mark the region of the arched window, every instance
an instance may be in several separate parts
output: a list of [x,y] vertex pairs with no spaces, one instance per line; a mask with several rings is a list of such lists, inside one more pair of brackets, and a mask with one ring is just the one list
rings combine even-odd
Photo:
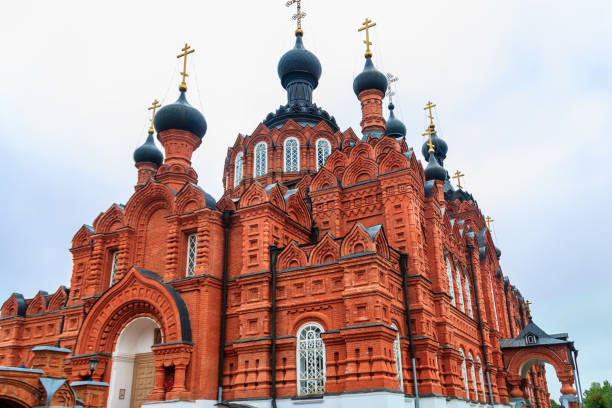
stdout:
[[395,361],[395,367],[397,372],[397,376],[399,384],[399,389],[403,391],[402,359],[401,355],[400,338],[399,331],[396,325],[392,323],[391,327],[397,331],[397,335],[395,340],[393,344],[394,355]]
[[496,304],[494,291],[492,283],[493,281],[491,275],[489,271],[490,287],[492,299],[492,302],[494,315],[496,326],[497,331],[499,331],[499,325],[496,308]]
[[477,385],[475,372],[474,363],[471,353],[468,355],[468,359],[472,362],[470,369],[471,380],[473,384],[475,394],[474,399],[478,401],[478,387]]
[[462,349],[459,350],[459,351],[462,358],[461,364],[462,376],[462,380],[463,378],[466,394],[466,399],[469,399],[469,389],[467,375],[467,370],[466,366],[465,355]]
[[325,346],[321,338],[321,334],[323,331],[323,327],[316,323],[307,323],[298,331],[297,338],[297,361],[298,395],[310,395],[323,394],[324,390],[325,376]]
[[482,397],[482,401],[484,401],[486,402],[485,390],[485,386],[483,374],[482,365],[479,357],[477,357],[476,364],[480,365],[479,366],[479,377],[481,388]]
[[299,143],[298,139],[294,137],[290,137],[285,140],[284,145],[284,172],[296,172],[300,170],[299,163]]
[[189,277],[194,276],[197,258],[197,233],[189,235],[187,239],[187,249],[186,272],[186,276]]
[[114,251],[112,254],[111,266],[110,275],[110,286],[114,285],[116,277],[117,262],[119,253],[119,251]]
[[470,281],[469,277],[465,274],[465,269],[464,267],[463,272],[463,273],[466,278],[465,289],[466,295],[466,299],[468,311],[469,316],[473,318],[473,311],[471,298]]
[[449,294],[451,297],[451,303],[452,305],[456,305],[454,290],[453,279],[451,266],[449,261],[447,257],[445,256],[446,265],[448,281],[449,283]]
[[243,154],[244,153],[240,152],[236,155],[235,159],[234,180],[234,187],[238,186],[241,181],[243,177]]
[[327,139],[321,138],[316,141],[316,151],[317,165],[316,169],[318,170],[325,165],[325,163],[331,152],[331,144]]
[[458,294],[459,298],[459,305],[462,311],[465,313],[465,309],[464,302],[462,284],[461,273],[458,268],[457,265],[456,261],[454,261],[453,260],[456,273],[457,287]]
[[260,142],[255,146],[254,153],[254,177],[259,177],[265,175],[267,172],[267,144],[264,142]]

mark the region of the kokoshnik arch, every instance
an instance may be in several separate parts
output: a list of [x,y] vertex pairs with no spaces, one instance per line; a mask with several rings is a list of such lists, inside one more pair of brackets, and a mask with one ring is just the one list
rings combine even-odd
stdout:
[[[538,408],[550,407],[543,362],[552,363],[563,386],[561,391],[568,405],[575,406],[575,350],[567,335],[548,335],[533,323],[522,296],[503,273],[487,223],[471,193],[452,186],[444,166],[449,147],[436,130],[429,102],[430,120],[422,150],[425,168],[409,145],[412,139],[389,102],[389,118],[383,117],[383,100],[390,84],[374,65],[368,31],[376,24],[365,19],[366,49],[364,70],[354,78],[353,87],[362,109],[360,136],[351,128],[341,131],[333,116],[312,102],[322,71],[318,58],[304,47],[301,25],[295,33],[295,47],[284,54],[278,64],[278,73],[288,101],[266,117],[250,135],[239,134],[228,151],[223,172],[224,195],[217,201],[197,185],[198,176],[190,161],[208,128],[204,116],[187,102],[186,61],[178,101],[162,107],[155,100],[147,141],[133,153],[137,170],[136,190],[126,205],[114,204],[74,235],[71,251],[74,263],[69,289],[61,286],[53,295],[40,291],[32,300],[15,293],[1,307],[0,332],[0,402],[21,408],[43,405],[104,407],[200,407],[242,405],[261,407],[291,407],[308,401],[324,406],[445,407],[534,405]],[[186,44],[179,56],[185,59],[194,51]],[[155,146],[154,131],[165,152]],[[298,7],[298,24],[304,15]]]

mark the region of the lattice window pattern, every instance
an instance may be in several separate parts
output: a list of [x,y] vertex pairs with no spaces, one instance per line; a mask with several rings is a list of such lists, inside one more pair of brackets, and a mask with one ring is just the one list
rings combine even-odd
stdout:
[[[473,318],[473,312],[471,296],[470,281],[466,274],[466,281],[465,285],[466,299],[468,311],[469,316]],[[465,274],[465,268],[464,270],[464,276]]]
[[187,241],[187,251],[186,274],[187,277],[193,276],[195,272],[196,263],[197,259],[197,234],[189,234]]
[[110,282],[110,286],[114,285],[116,277],[117,262],[118,260],[119,251],[114,251],[112,254],[111,271]]
[[474,399],[477,400],[478,398],[478,389],[475,372],[474,364],[471,353],[470,355],[469,353],[469,358],[472,362],[472,364],[470,368],[471,379],[474,387],[475,397]]
[[299,171],[299,144],[298,139],[294,138],[288,138],[285,142],[284,150],[285,166],[285,172],[295,172]]
[[465,308],[463,294],[462,282],[461,273],[458,268],[456,262],[454,262],[454,264],[456,272],[457,288],[459,300],[459,304],[462,311],[465,313]]
[[243,154],[244,153],[240,152],[236,155],[235,161],[234,178],[234,187],[238,186],[241,181],[243,177]]
[[317,139],[316,145],[317,167],[317,171],[326,164],[325,163],[331,152],[331,147],[330,142],[326,139]]
[[321,338],[322,327],[315,323],[309,323],[302,327],[298,333],[297,351],[298,369],[298,395],[315,395],[324,393],[325,373],[325,346]]
[[267,145],[265,142],[261,142],[256,145],[254,152],[254,177],[259,177],[265,175],[267,172]]
[[393,344],[394,355],[395,361],[395,366],[397,373],[397,377],[399,384],[399,389],[403,392],[403,381],[402,360],[401,355],[400,338],[399,331],[394,323],[390,326],[398,331],[396,338]]
[[462,376],[465,388],[466,394],[466,398],[469,399],[469,388],[467,374],[467,370],[465,356],[463,350],[459,350],[460,354],[462,358],[461,366],[462,372]]
[[455,306],[456,304],[454,289],[453,279],[451,266],[449,261],[447,257],[445,257],[446,264],[447,274],[449,285],[449,294],[451,297],[451,304]]

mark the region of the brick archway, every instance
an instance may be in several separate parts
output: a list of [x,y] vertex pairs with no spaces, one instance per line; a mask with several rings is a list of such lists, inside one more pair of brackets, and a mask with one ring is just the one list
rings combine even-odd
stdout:
[[98,378],[102,376],[121,330],[131,321],[139,317],[148,317],[154,320],[161,330],[164,343],[186,343],[191,344],[192,338],[190,321],[188,311],[183,300],[172,287],[164,283],[160,277],[154,273],[134,266],[121,280],[102,295],[93,305],[86,317],[78,336],[72,361],[73,365],[73,376],[88,375],[87,363],[91,354],[97,354],[101,357],[100,368]]
[[42,394],[39,388],[33,384],[13,378],[0,378],[0,406],[4,407],[5,406],[12,408],[30,408],[38,405],[42,398]]

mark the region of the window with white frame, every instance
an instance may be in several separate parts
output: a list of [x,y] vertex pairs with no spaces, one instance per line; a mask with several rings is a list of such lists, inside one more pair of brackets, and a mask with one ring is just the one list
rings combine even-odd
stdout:
[[254,153],[254,177],[259,177],[265,175],[267,172],[267,144],[264,142],[260,142],[255,146]]
[[187,249],[186,272],[186,276],[189,277],[194,275],[195,271],[196,264],[197,258],[197,241],[198,237],[196,233],[189,235],[187,241]]
[[395,340],[393,344],[393,348],[395,361],[395,366],[397,373],[397,377],[399,384],[399,389],[403,392],[403,383],[402,360],[401,353],[400,338],[399,331],[396,325],[392,323],[391,327],[397,331],[397,335]]
[[485,386],[483,374],[482,365],[479,357],[478,356],[476,362],[479,366],[479,378],[481,386],[482,401],[486,401],[485,392]]
[[466,364],[465,355],[462,349],[459,350],[459,351],[462,358],[461,364],[462,376],[466,393],[466,398],[469,399],[469,388],[467,376],[467,369]]
[[449,283],[449,294],[451,297],[451,303],[452,305],[456,305],[453,280],[452,270],[448,257],[445,256],[446,265],[448,281]]
[[301,327],[297,334],[297,361],[298,395],[312,395],[323,394],[324,390],[325,376],[325,346],[321,337],[323,330],[322,326],[316,323],[308,323]]
[[469,277],[465,273],[465,269],[464,267],[463,272],[463,273],[466,278],[465,289],[466,295],[466,299],[468,311],[469,316],[473,318],[473,311],[471,297],[470,281]]
[[327,139],[321,138],[317,140],[316,145],[317,171],[326,164],[325,163],[331,152],[331,144]]
[[110,275],[110,286],[114,285],[116,277],[117,262],[119,253],[119,251],[114,251],[112,254],[111,266]]
[[492,277],[489,271],[489,276],[490,286],[492,301],[494,315],[496,326],[497,331],[499,331],[499,325],[496,308],[496,304],[494,291],[492,283]]
[[299,171],[299,143],[298,139],[294,137],[290,137],[285,140],[284,145],[284,172],[295,172]]
[[460,309],[465,313],[465,308],[463,294],[462,282],[461,273],[457,265],[456,261],[454,261],[453,260],[456,273],[457,286],[457,290],[458,292]]
[[243,154],[244,153],[240,152],[236,155],[235,159],[234,178],[234,187],[238,186],[240,183],[243,177]]
[[475,395],[474,399],[477,400],[478,398],[478,388],[476,380],[475,370],[474,365],[474,361],[472,356],[471,353],[468,356],[468,358],[471,362],[472,363],[470,368],[471,380],[473,384]]

